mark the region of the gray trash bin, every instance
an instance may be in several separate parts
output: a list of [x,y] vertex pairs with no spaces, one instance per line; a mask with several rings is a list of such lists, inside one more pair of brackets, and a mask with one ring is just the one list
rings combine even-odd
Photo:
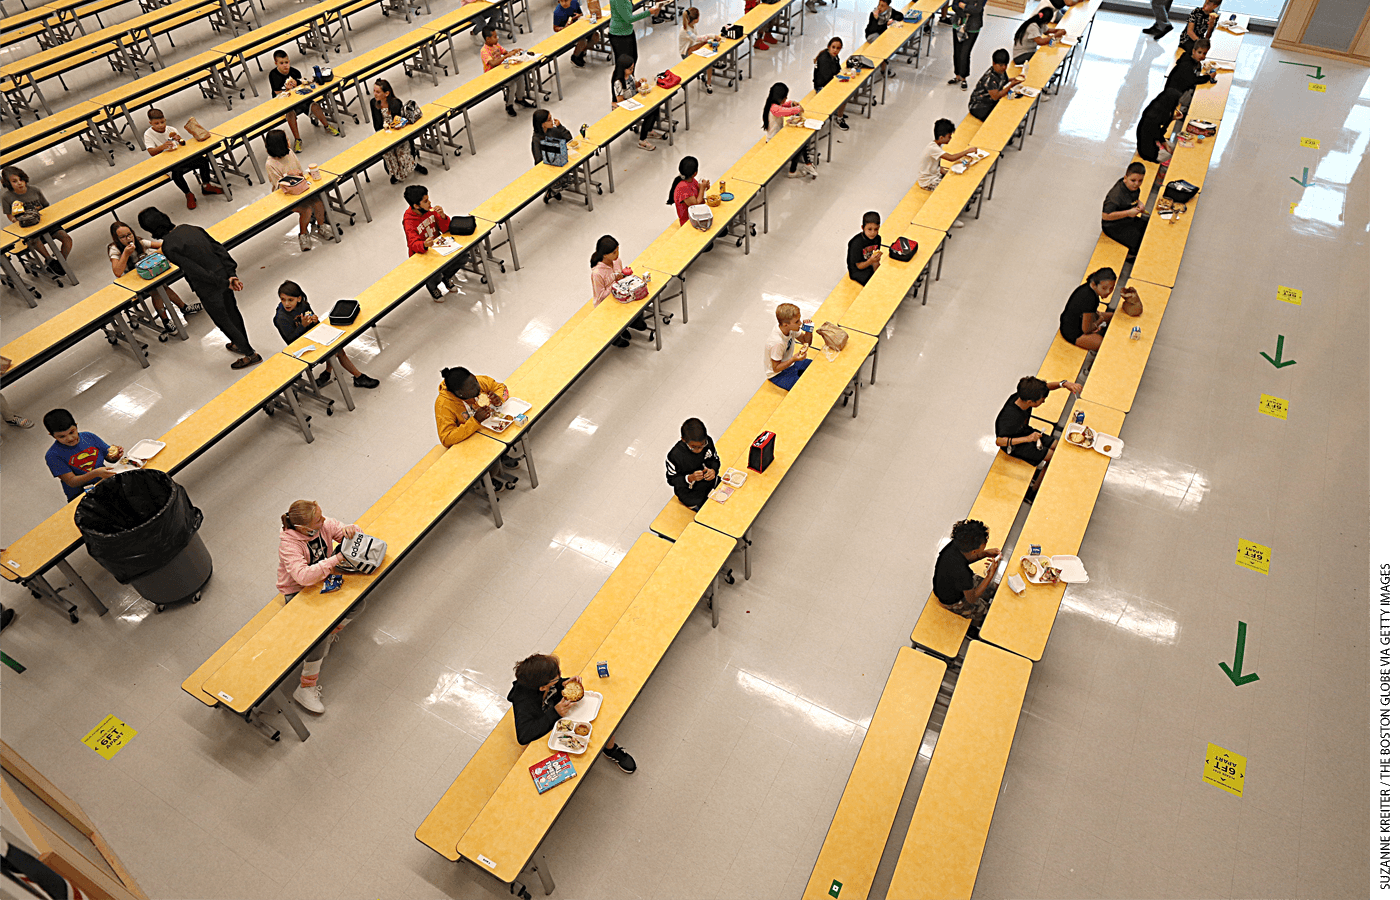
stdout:
[[145,599],[155,604],[159,613],[167,604],[183,601],[200,602],[202,589],[212,575],[212,559],[199,534],[195,532],[186,546],[175,558],[156,570],[133,579],[130,583]]

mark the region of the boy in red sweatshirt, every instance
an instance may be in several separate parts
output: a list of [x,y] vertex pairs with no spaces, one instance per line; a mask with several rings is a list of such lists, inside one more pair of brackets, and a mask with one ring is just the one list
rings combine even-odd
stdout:
[[[449,233],[450,220],[440,207],[432,205],[426,188],[420,185],[408,185],[404,191],[404,198],[408,206],[403,216],[403,226],[406,237],[409,255],[434,252],[432,246],[439,236]],[[461,254],[458,259],[448,266],[432,281],[428,282],[427,289],[435,302],[442,302],[446,299],[436,283],[439,279],[449,294],[465,294],[456,282],[456,277],[465,259]]]

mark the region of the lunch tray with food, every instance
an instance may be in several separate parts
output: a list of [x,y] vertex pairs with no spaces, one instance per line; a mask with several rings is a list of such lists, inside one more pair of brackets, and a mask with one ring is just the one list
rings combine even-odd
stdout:
[[1065,429],[1064,440],[1069,444],[1086,449],[1092,449],[1104,455],[1115,459],[1121,456],[1123,442],[1116,436],[1094,431],[1086,425],[1072,423]]
[[601,708],[602,696],[598,692],[584,691],[582,697],[569,712],[566,716],[556,722],[547,745],[550,748],[558,751],[577,754],[586,751],[592,732],[592,722]]
[[1052,564],[1051,558],[1043,555],[1037,556],[1031,556],[1027,555],[1020,558],[1020,567],[1026,581],[1036,584],[1049,585],[1059,580],[1060,570]]
[[533,407],[531,403],[513,397],[506,400],[499,408],[493,409],[492,415],[482,425],[495,433],[501,433],[514,424],[525,424],[527,411]]

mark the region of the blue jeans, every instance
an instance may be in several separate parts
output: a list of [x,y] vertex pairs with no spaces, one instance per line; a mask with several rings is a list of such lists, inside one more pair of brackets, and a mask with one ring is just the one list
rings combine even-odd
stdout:
[[770,382],[784,390],[790,390],[804,371],[811,364],[811,359],[804,359],[790,365],[780,373],[770,378]]

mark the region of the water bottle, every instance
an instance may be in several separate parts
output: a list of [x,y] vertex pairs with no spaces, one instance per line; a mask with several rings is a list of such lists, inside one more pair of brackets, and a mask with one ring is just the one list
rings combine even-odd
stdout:
[[580,125],[580,138],[586,139],[586,135],[588,126],[587,124]]

